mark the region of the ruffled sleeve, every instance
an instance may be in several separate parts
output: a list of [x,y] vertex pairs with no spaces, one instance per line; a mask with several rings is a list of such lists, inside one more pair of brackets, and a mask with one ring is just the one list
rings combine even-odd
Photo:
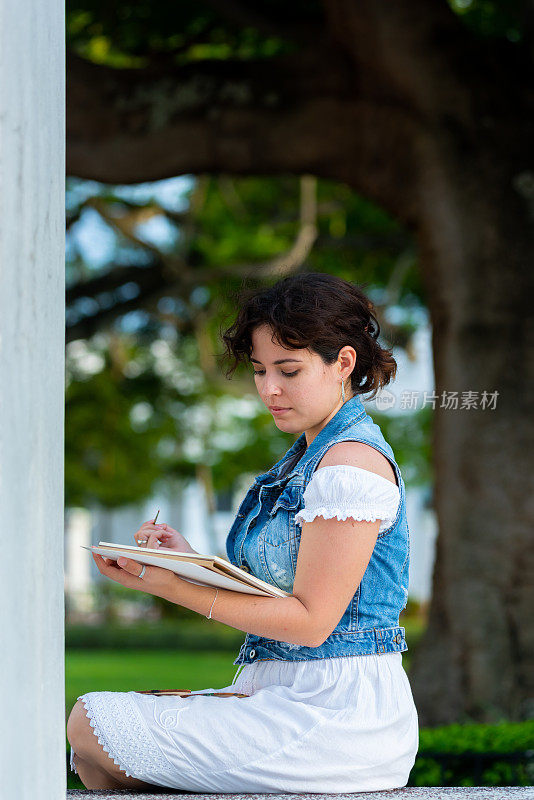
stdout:
[[314,473],[303,494],[304,507],[295,514],[295,522],[311,522],[317,515],[327,519],[335,517],[339,520],[345,520],[349,517],[359,520],[372,521],[381,520],[379,533],[391,526],[396,516],[400,499],[400,488],[391,481],[368,470],[350,465],[335,465],[318,468]]

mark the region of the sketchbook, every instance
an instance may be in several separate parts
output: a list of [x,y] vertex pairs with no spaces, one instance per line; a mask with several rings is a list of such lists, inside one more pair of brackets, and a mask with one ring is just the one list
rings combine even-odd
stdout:
[[290,593],[264,581],[237,567],[230,562],[218,556],[179,552],[165,548],[143,548],[133,545],[124,545],[100,541],[98,545],[87,546],[81,545],[84,549],[115,560],[124,555],[141,564],[151,565],[169,569],[181,577],[199,585],[228,589],[254,595],[277,597],[289,597]]

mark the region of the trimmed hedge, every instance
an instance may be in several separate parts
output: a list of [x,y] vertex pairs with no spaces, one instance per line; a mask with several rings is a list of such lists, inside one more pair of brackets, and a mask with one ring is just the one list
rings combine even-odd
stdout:
[[[67,624],[65,628],[65,645],[67,649],[146,649],[152,651],[156,649],[168,650],[177,649],[187,649],[201,651],[210,650],[231,651],[238,650],[245,638],[246,633],[213,620],[206,620],[195,614],[194,619],[181,619],[159,620],[153,623],[142,622],[128,623],[114,622],[94,624]],[[423,632],[423,625],[418,619],[401,619],[400,624],[405,627],[409,650],[403,654],[406,660],[405,666],[408,666],[413,652]]]
[[511,786],[515,785],[528,786],[534,784],[534,719],[525,722],[492,724],[454,724],[437,728],[424,728],[419,731],[419,751],[409,779],[409,786]]
[[104,625],[67,625],[65,631],[65,649],[104,649],[166,650],[223,651],[238,651],[245,637],[245,633],[220,623],[200,619],[192,621],[172,620],[162,620],[152,624],[142,623],[129,624],[112,623]]

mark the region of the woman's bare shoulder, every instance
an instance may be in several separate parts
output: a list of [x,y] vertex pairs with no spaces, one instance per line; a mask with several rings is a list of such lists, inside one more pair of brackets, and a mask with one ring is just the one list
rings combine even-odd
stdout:
[[385,456],[372,446],[361,442],[347,441],[336,443],[329,448],[319,463],[317,469],[328,466],[345,465],[359,467],[370,471],[393,482],[395,485],[397,482],[394,470],[390,462]]

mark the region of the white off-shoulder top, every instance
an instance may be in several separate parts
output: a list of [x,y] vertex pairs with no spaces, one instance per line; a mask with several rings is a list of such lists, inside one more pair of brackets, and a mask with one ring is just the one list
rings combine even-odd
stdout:
[[359,520],[372,521],[381,520],[379,533],[391,526],[396,516],[400,499],[400,488],[391,481],[366,469],[350,465],[333,465],[318,468],[314,473],[303,494],[305,506],[295,514],[295,522],[311,522],[317,515],[327,519],[335,517],[340,520],[345,520],[349,517]]

